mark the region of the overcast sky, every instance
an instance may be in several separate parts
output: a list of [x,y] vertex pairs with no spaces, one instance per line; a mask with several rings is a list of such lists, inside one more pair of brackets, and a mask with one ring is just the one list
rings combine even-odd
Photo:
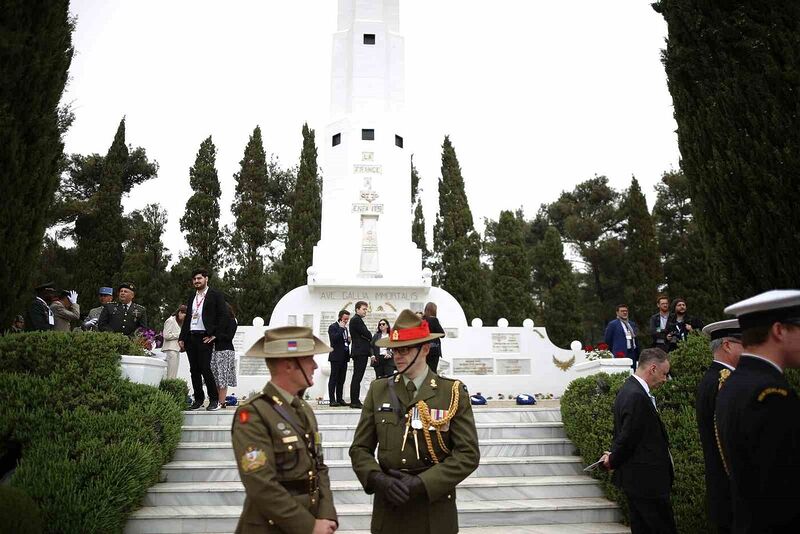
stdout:
[[[679,167],[673,108],[660,58],[667,26],[648,1],[432,0],[400,0],[401,31],[406,43],[406,108],[422,187],[426,220],[431,227],[437,208],[436,192],[443,136],[448,133],[457,151],[472,212],[479,230],[484,217],[496,219],[501,210],[522,207],[531,218],[541,203],[554,201],[560,193],[597,174],[608,176],[613,187],[626,188],[635,174],[653,208],[653,188],[664,171]],[[321,133],[329,121],[331,37],[336,28],[336,0],[240,0],[227,2],[196,0],[72,0],[71,11],[78,18],[73,40],[76,52],[64,101],[72,104],[76,118],[66,137],[66,152],[106,154],[121,116],[127,116],[127,142],[145,148],[149,157],[159,162],[158,178],[136,188],[124,202],[126,212],[156,201],[169,211],[169,224],[165,242],[175,257],[186,246],[178,224],[190,192],[188,173],[202,140],[211,134],[218,150],[217,163],[222,189],[223,223],[229,223],[234,180],[247,140],[256,124],[261,126],[267,153],[274,153],[286,167],[298,162],[304,121]]]

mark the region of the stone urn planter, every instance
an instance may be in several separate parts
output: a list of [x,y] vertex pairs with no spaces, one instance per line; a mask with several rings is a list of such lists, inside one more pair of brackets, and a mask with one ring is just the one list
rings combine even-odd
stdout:
[[630,358],[610,358],[606,359],[600,359],[582,362],[572,367],[578,376],[586,376],[602,372],[609,373],[625,373],[629,374],[633,371],[631,369],[632,361]]
[[122,355],[120,364],[123,378],[127,378],[134,382],[145,384],[157,387],[166,375],[167,363],[163,360],[156,357],[148,356]]

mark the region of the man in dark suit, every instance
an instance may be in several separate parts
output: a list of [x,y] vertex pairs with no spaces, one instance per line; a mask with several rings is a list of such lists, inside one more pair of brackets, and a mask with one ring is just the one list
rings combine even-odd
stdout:
[[350,407],[359,409],[363,406],[360,400],[360,388],[368,360],[371,354],[371,346],[372,334],[365,324],[363,320],[367,313],[368,305],[365,301],[357,301],[355,308],[355,314],[350,321],[350,332],[352,340],[351,349],[351,353],[354,364],[353,374],[350,389]]
[[142,306],[133,302],[135,295],[135,285],[129,282],[123,282],[118,289],[118,302],[114,302],[104,305],[103,309],[98,320],[97,327],[99,331],[122,333],[127,336],[132,336],[138,329],[147,329],[146,309]]
[[35,296],[26,310],[25,325],[27,331],[48,331],[53,330],[55,323],[55,319],[50,307],[51,302],[55,299],[56,293],[53,282],[48,282],[35,288]]
[[350,337],[347,328],[350,317],[350,313],[346,310],[341,310],[338,315],[338,321],[331,324],[328,329],[329,343],[333,350],[329,354],[329,359],[331,371],[328,383],[329,397],[331,407],[343,406],[346,404],[343,398],[343,389],[345,381],[347,368],[347,364],[350,358]]
[[658,312],[651,316],[649,320],[649,332],[652,338],[652,346],[660,348],[668,352],[669,343],[667,338],[668,336],[667,327],[670,315],[669,306],[670,308],[669,298],[665,295],[659,295],[657,299],[657,304]]
[[737,365],[742,352],[741,335],[738,319],[710,323],[701,331],[711,337],[711,349],[713,360],[698,386],[696,398],[696,414],[699,432],[704,455],[707,502],[710,522],[716,526],[717,532],[726,533],[731,532],[732,515],[729,479],[724,469],[716,438],[714,426],[714,416],[718,392]]
[[[446,334],[437,317],[437,305],[433,302],[428,302],[425,306],[423,317],[428,323],[430,331],[434,333]],[[442,354],[441,343],[441,339],[436,339],[431,342],[431,348],[427,360],[428,365],[433,372],[437,374],[438,365]]]
[[610,452],[606,452],[601,459],[605,468],[614,470],[613,483],[624,491],[629,503],[632,534],[645,533],[677,533],[670,498],[670,490],[675,475],[667,434],[658,412],[655,400],[651,392],[666,381],[670,366],[667,353],[657,347],[643,350],[635,374],[628,378],[618,393],[614,403],[614,440]]
[[737,316],[742,332],[743,351],[736,369],[724,383],[718,394],[715,416],[722,460],[730,479],[733,516],[732,531],[736,533],[795,533],[800,531],[800,399],[785,377],[784,368],[800,368],[800,290],[773,290],[755,296],[727,307],[724,312]]
[[201,408],[205,399],[202,385],[205,380],[209,399],[208,412],[220,409],[217,386],[210,365],[214,342],[218,333],[225,330],[228,324],[229,314],[224,295],[219,291],[208,286],[208,272],[204,269],[195,269],[192,273],[192,283],[196,290],[187,300],[187,315],[182,325],[179,337],[179,347],[187,352],[194,396],[194,401],[189,409],[196,410]]
[[612,353],[616,357],[627,357],[632,359],[633,363],[632,367],[636,370],[640,349],[637,342],[636,336],[638,332],[637,325],[628,319],[628,307],[624,304],[618,304],[616,310],[617,318],[609,322],[605,330],[604,339]]

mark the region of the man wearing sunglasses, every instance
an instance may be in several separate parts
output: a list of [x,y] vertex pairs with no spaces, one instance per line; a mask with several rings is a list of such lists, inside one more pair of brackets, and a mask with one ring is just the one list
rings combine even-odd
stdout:
[[715,434],[714,417],[717,396],[724,383],[738,364],[742,351],[741,332],[737,318],[713,323],[704,327],[702,332],[710,337],[710,344],[713,360],[698,386],[696,397],[696,416],[704,457],[707,500],[710,521],[715,524],[719,533],[731,532],[732,513],[730,491],[730,483],[724,469]]

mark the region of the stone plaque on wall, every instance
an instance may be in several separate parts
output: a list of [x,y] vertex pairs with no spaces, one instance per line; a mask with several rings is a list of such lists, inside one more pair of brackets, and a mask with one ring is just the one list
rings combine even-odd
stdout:
[[425,303],[423,302],[410,302],[409,305],[409,309],[410,309],[416,313],[417,312],[424,312]]
[[338,312],[328,312],[324,311],[320,313],[319,337],[325,336],[327,340],[328,333],[328,329],[330,325],[338,320]]
[[242,329],[243,330],[237,330],[232,341],[234,348],[235,352],[240,356],[244,354],[249,347],[244,347],[244,341],[246,333],[246,330]]
[[459,336],[459,329],[457,328],[444,328],[446,338],[458,338]]
[[269,374],[264,359],[258,358],[241,357],[239,361],[239,375],[246,376],[265,376]]
[[497,353],[520,353],[520,338],[519,334],[493,333],[492,336],[492,352]]
[[304,314],[302,320],[303,321],[302,326],[310,328],[313,330],[313,323],[314,315],[312,314]]
[[531,361],[528,359],[496,359],[496,370],[498,375],[531,375]]
[[288,315],[287,318],[287,326],[297,326],[297,316],[295,315]]
[[453,368],[452,373],[455,375],[490,375],[494,374],[494,359],[490,358],[453,358]]

